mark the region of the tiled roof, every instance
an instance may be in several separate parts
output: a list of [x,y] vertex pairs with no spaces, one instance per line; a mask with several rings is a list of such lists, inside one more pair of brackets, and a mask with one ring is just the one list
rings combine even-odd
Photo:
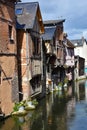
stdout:
[[45,26],[45,32],[42,36],[44,41],[45,40],[51,40],[53,38],[55,31],[56,27],[48,27],[46,28]]
[[[71,41],[75,46],[83,46],[84,42],[86,42],[86,39],[82,38],[82,39],[75,39],[75,40],[71,40]],[[87,44],[87,43],[86,44]]]
[[83,44],[82,39],[77,39],[75,40],[71,40],[72,43],[76,46],[82,46]]
[[17,9],[22,9],[22,13],[20,14],[16,14],[17,18],[17,25],[16,23],[17,27],[16,25],[17,29],[32,29],[35,21],[36,12],[39,5],[39,3],[37,2],[30,2],[28,3],[20,3],[16,4],[15,8],[15,12]]
[[50,20],[44,21],[44,26],[55,26],[61,23],[65,22],[65,19],[62,19],[58,20]]

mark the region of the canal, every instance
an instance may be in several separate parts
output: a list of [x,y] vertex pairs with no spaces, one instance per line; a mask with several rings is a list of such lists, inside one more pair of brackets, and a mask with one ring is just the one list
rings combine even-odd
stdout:
[[3,122],[0,122],[0,130],[87,130],[87,82],[86,80],[82,80],[78,82],[73,86],[69,88],[68,96],[66,96],[66,93],[58,92],[59,91],[54,92],[49,95],[45,96],[47,97],[39,101],[39,104],[35,110],[29,112],[26,116],[22,117],[11,117],[7,119]]

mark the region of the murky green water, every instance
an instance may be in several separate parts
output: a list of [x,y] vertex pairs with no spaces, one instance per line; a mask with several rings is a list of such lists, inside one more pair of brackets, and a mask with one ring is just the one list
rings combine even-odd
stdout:
[[9,118],[4,122],[0,123],[0,130],[87,130],[87,81],[81,81],[76,84],[75,83],[74,94],[75,95],[71,96],[72,92],[72,91],[71,87],[69,91],[70,97],[67,98],[64,94],[62,96],[62,93],[57,91],[49,95],[45,98],[40,101],[38,107],[33,111],[29,111],[29,112],[26,116],[22,117],[19,117]]

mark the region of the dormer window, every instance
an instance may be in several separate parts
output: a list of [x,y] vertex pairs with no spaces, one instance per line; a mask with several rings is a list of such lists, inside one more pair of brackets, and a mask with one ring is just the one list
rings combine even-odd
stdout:
[[19,8],[15,10],[15,14],[17,15],[21,15],[23,13],[23,9],[21,8]]

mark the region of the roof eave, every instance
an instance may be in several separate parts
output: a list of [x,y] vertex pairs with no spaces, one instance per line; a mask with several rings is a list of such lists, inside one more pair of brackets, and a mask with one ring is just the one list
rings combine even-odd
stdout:
[[50,20],[44,21],[44,25],[49,26],[56,26],[60,24],[61,23],[65,22],[65,19],[61,19],[63,20]]
[[44,26],[41,13],[39,5],[39,4],[38,2],[37,14],[36,14],[38,18],[39,24],[41,28],[40,30],[40,34],[43,34],[45,32],[44,27]]
[[68,47],[72,48],[76,48],[75,47],[72,42],[68,39],[67,38]]

